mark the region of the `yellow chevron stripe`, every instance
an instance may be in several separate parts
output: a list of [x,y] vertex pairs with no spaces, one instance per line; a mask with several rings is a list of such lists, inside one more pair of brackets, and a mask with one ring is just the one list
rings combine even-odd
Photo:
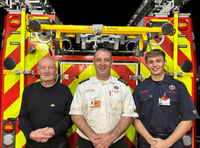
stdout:
[[[10,45],[10,42],[20,42],[20,36],[21,38],[20,34],[14,34],[10,35],[7,39],[7,41],[5,53],[5,58],[7,58],[7,56],[11,54],[19,45]],[[18,31],[22,30],[21,29],[21,27],[16,30]]]
[[[183,52],[184,55],[190,60],[192,60],[191,52],[190,48],[191,49],[190,41],[186,38],[184,37],[179,37],[178,43],[180,44],[178,45],[187,45],[187,49],[183,48],[179,48],[180,51]],[[179,34],[181,34],[180,31]]]
[[[191,47],[190,42],[187,38],[183,37],[179,37],[178,40],[178,45],[187,45],[187,49],[183,48],[179,48],[180,51],[183,52],[184,55],[190,60],[192,60],[191,52],[190,51]],[[173,41],[173,36],[165,36],[171,40],[172,43]],[[179,30],[178,34],[182,34]]]
[[[32,54],[28,54],[25,58],[25,70],[29,70],[35,66],[41,58],[45,56],[48,52],[48,45],[46,44],[38,44],[40,45],[36,46],[36,52]],[[19,80],[19,75],[12,73],[8,74],[6,74],[4,78],[4,94],[16,84]],[[19,70],[20,68],[20,63],[18,63],[14,70]],[[6,72],[9,73],[8,69]],[[13,73],[13,70],[12,71]]]
[[32,54],[28,54],[25,58],[25,70],[29,70],[35,66],[47,53],[48,55],[48,45],[43,43],[38,44],[35,48],[36,48],[36,52]]
[[111,75],[117,78],[120,78],[120,75],[117,73],[111,68]]
[[140,73],[144,75],[144,79],[148,78],[150,76],[150,72],[149,71],[143,63],[140,63]]
[[[6,58],[20,45],[10,45],[10,42],[22,42],[20,40],[21,38],[21,34],[14,34],[10,35],[7,39],[6,47],[5,54],[5,58]],[[24,38],[27,38],[28,37],[30,33],[26,31],[26,37]],[[15,31],[21,31],[21,27],[20,27]]]
[[131,71],[135,74],[136,74],[136,65],[126,65],[130,70]]
[[[8,74],[7,73],[4,77],[4,94],[16,84],[19,80],[19,75],[12,73]],[[15,69],[19,69],[20,67],[20,63],[17,64]],[[7,72],[9,72],[8,69]]]
[[74,95],[74,94],[79,83],[80,82],[95,75],[96,74],[94,66],[92,64],[90,65],[79,75],[79,79],[76,79],[67,86],[70,88],[70,89],[73,95]]
[[62,74],[69,69],[72,65],[73,64],[62,64]]
[[136,133],[135,135],[136,132],[135,127],[131,124],[127,130],[126,131],[126,135],[129,140],[135,144],[136,142]]
[[5,120],[9,118],[16,118],[18,115],[20,110],[21,104],[21,99],[19,98],[17,99],[15,99],[17,100],[13,102],[3,113],[3,119]]
[[68,129],[68,137],[70,137],[77,129],[77,127],[74,123],[71,128]]
[[26,143],[26,139],[22,131],[21,131],[16,135],[15,139],[16,137],[15,142],[15,148],[19,148],[23,147]]

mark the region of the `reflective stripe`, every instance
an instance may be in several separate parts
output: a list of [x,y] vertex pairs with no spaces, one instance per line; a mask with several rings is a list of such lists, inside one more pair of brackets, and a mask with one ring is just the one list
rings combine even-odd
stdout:
[[129,140],[133,143],[136,144],[136,133],[135,135],[136,132],[135,127],[131,124],[127,130],[126,131],[126,135]]
[[24,136],[23,132],[21,131],[19,132],[18,132],[15,138],[16,138],[15,141],[15,148],[19,148],[23,147],[26,143],[26,138]]
[[9,118],[17,118],[18,117],[21,105],[21,99],[19,98],[17,99],[5,110],[4,109],[3,116],[4,121],[5,120]]

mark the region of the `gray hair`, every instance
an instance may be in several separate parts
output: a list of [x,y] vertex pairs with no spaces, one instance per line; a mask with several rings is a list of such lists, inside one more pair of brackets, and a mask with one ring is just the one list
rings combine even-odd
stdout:
[[56,63],[54,59],[50,57],[43,57],[39,62],[39,68],[41,64],[44,59],[50,59],[48,60],[52,61],[54,67],[56,68]]

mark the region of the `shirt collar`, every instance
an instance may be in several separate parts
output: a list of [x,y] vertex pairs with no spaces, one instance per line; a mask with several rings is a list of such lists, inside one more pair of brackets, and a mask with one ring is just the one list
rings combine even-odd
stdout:
[[91,77],[92,83],[101,83],[101,82],[105,84],[109,84],[110,83],[114,84],[115,82],[114,78],[115,77],[111,76],[110,77],[107,81],[103,81],[99,80],[95,75],[92,79]]
[[49,87],[45,87],[42,83],[42,81],[40,81],[41,86],[45,88],[50,88],[54,86],[55,86],[56,82],[57,84],[57,79],[55,79],[54,84]]
[[[158,83],[163,83],[169,80],[169,78],[165,73],[163,80]],[[154,82],[156,82],[152,80],[151,76],[147,79]]]

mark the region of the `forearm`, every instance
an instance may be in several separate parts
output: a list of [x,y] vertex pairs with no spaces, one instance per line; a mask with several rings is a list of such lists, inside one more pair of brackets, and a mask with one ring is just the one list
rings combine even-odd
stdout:
[[112,141],[116,140],[119,136],[123,134],[132,122],[132,117],[122,117],[118,123],[113,130],[109,133],[112,139]]
[[53,127],[52,128],[54,129],[55,133],[55,135],[61,135],[67,133],[68,130],[73,124],[72,120],[70,115],[68,115],[65,117]]
[[192,125],[192,120],[187,120],[189,121],[181,121],[178,125],[174,131],[166,140],[167,145],[171,146],[176,142],[182,137],[191,129]]
[[77,126],[81,131],[82,132],[93,142],[95,138],[97,135],[87,123],[84,117],[82,116],[84,115],[71,115],[72,120]]
[[135,119],[134,118],[133,123],[135,127],[137,132],[147,141],[150,145],[155,143],[155,140],[154,139],[146,129],[143,124],[139,119]]

